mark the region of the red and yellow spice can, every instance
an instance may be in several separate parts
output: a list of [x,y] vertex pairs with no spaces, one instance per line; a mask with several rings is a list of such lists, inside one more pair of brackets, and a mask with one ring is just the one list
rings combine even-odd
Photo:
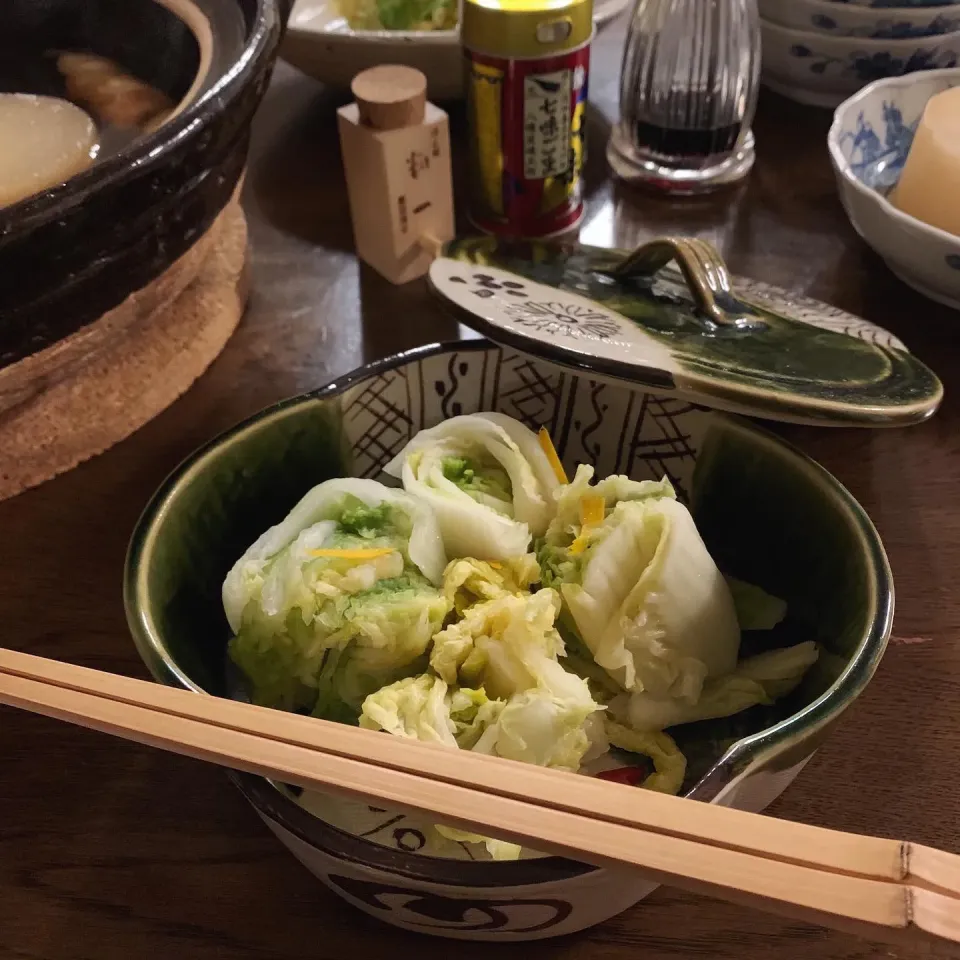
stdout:
[[484,231],[515,238],[537,238],[572,231],[584,216],[582,176],[585,157],[584,116],[587,98],[590,44],[593,37],[592,0],[463,0],[461,36],[466,61],[470,154],[470,217]]

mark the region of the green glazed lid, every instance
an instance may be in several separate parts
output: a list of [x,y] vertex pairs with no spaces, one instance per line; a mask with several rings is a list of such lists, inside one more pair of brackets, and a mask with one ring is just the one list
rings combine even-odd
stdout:
[[632,253],[586,246],[537,243],[510,244],[488,236],[452,241],[430,268],[430,287],[467,324],[496,342],[603,379],[614,379],[680,395],[705,406],[776,420],[835,426],[900,426],[921,422],[935,413],[944,393],[939,379],[890,333],[856,316],[764,284],[730,276],[717,251],[704,241],[672,238],[655,239]]

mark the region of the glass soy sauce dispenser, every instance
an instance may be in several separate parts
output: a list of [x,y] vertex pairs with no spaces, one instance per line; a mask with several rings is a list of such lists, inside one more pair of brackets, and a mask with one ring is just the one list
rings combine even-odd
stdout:
[[637,0],[633,10],[622,62],[620,88],[620,118],[609,140],[606,157],[617,176],[626,181],[646,185],[660,192],[677,195],[704,193],[738,181],[748,174],[754,162],[754,140],[750,127],[755,109],[759,82],[760,36],[756,0]]

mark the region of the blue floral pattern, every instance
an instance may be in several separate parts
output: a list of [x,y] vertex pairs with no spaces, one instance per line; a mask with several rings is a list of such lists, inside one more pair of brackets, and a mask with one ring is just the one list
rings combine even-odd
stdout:
[[960,28],[960,18],[939,15],[927,24],[916,24],[908,20],[879,19],[867,26],[851,28],[842,26],[834,17],[822,14],[813,14],[810,19],[811,25],[816,29],[827,32],[836,32],[836,36],[842,36],[872,39],[899,39],[920,38],[950,33]]
[[892,102],[884,100],[882,104],[884,128],[882,140],[862,111],[858,114],[855,129],[840,134],[840,147],[849,159],[851,172],[864,184],[881,192],[889,191],[896,183],[901,173],[913,140],[919,120],[909,123],[904,122],[900,108]]
[[833,0],[833,2],[842,3],[852,3],[859,6],[865,6],[876,9],[881,8],[915,8],[936,7],[945,5],[943,0],[870,0],[866,3],[856,0]]
[[856,51],[845,57],[835,57],[813,51],[806,45],[796,44],[790,47],[791,57],[810,59],[809,72],[819,75],[827,74],[844,77],[853,77],[865,84],[887,77],[896,76],[924,70],[956,67],[958,60],[956,53],[949,51],[938,53],[918,49],[909,57],[897,57],[886,51],[871,54],[861,51]]

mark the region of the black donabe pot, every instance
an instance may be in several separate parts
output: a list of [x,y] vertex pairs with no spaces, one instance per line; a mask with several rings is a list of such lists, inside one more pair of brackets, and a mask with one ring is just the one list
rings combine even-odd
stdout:
[[[63,184],[0,210],[0,369],[40,351],[83,328],[160,275],[201,237],[231,197],[245,165],[251,120],[268,83],[292,0],[195,0],[213,26],[213,68],[193,101],[169,122]],[[34,88],[28,92],[49,92],[37,54],[50,49],[89,51],[108,57],[178,100],[190,86],[199,61],[198,41],[174,13],[156,0],[10,0],[4,7],[0,53],[8,64],[0,73],[6,91],[20,82]],[[220,29],[240,12],[239,30]],[[28,76],[9,67],[15,55]]]

